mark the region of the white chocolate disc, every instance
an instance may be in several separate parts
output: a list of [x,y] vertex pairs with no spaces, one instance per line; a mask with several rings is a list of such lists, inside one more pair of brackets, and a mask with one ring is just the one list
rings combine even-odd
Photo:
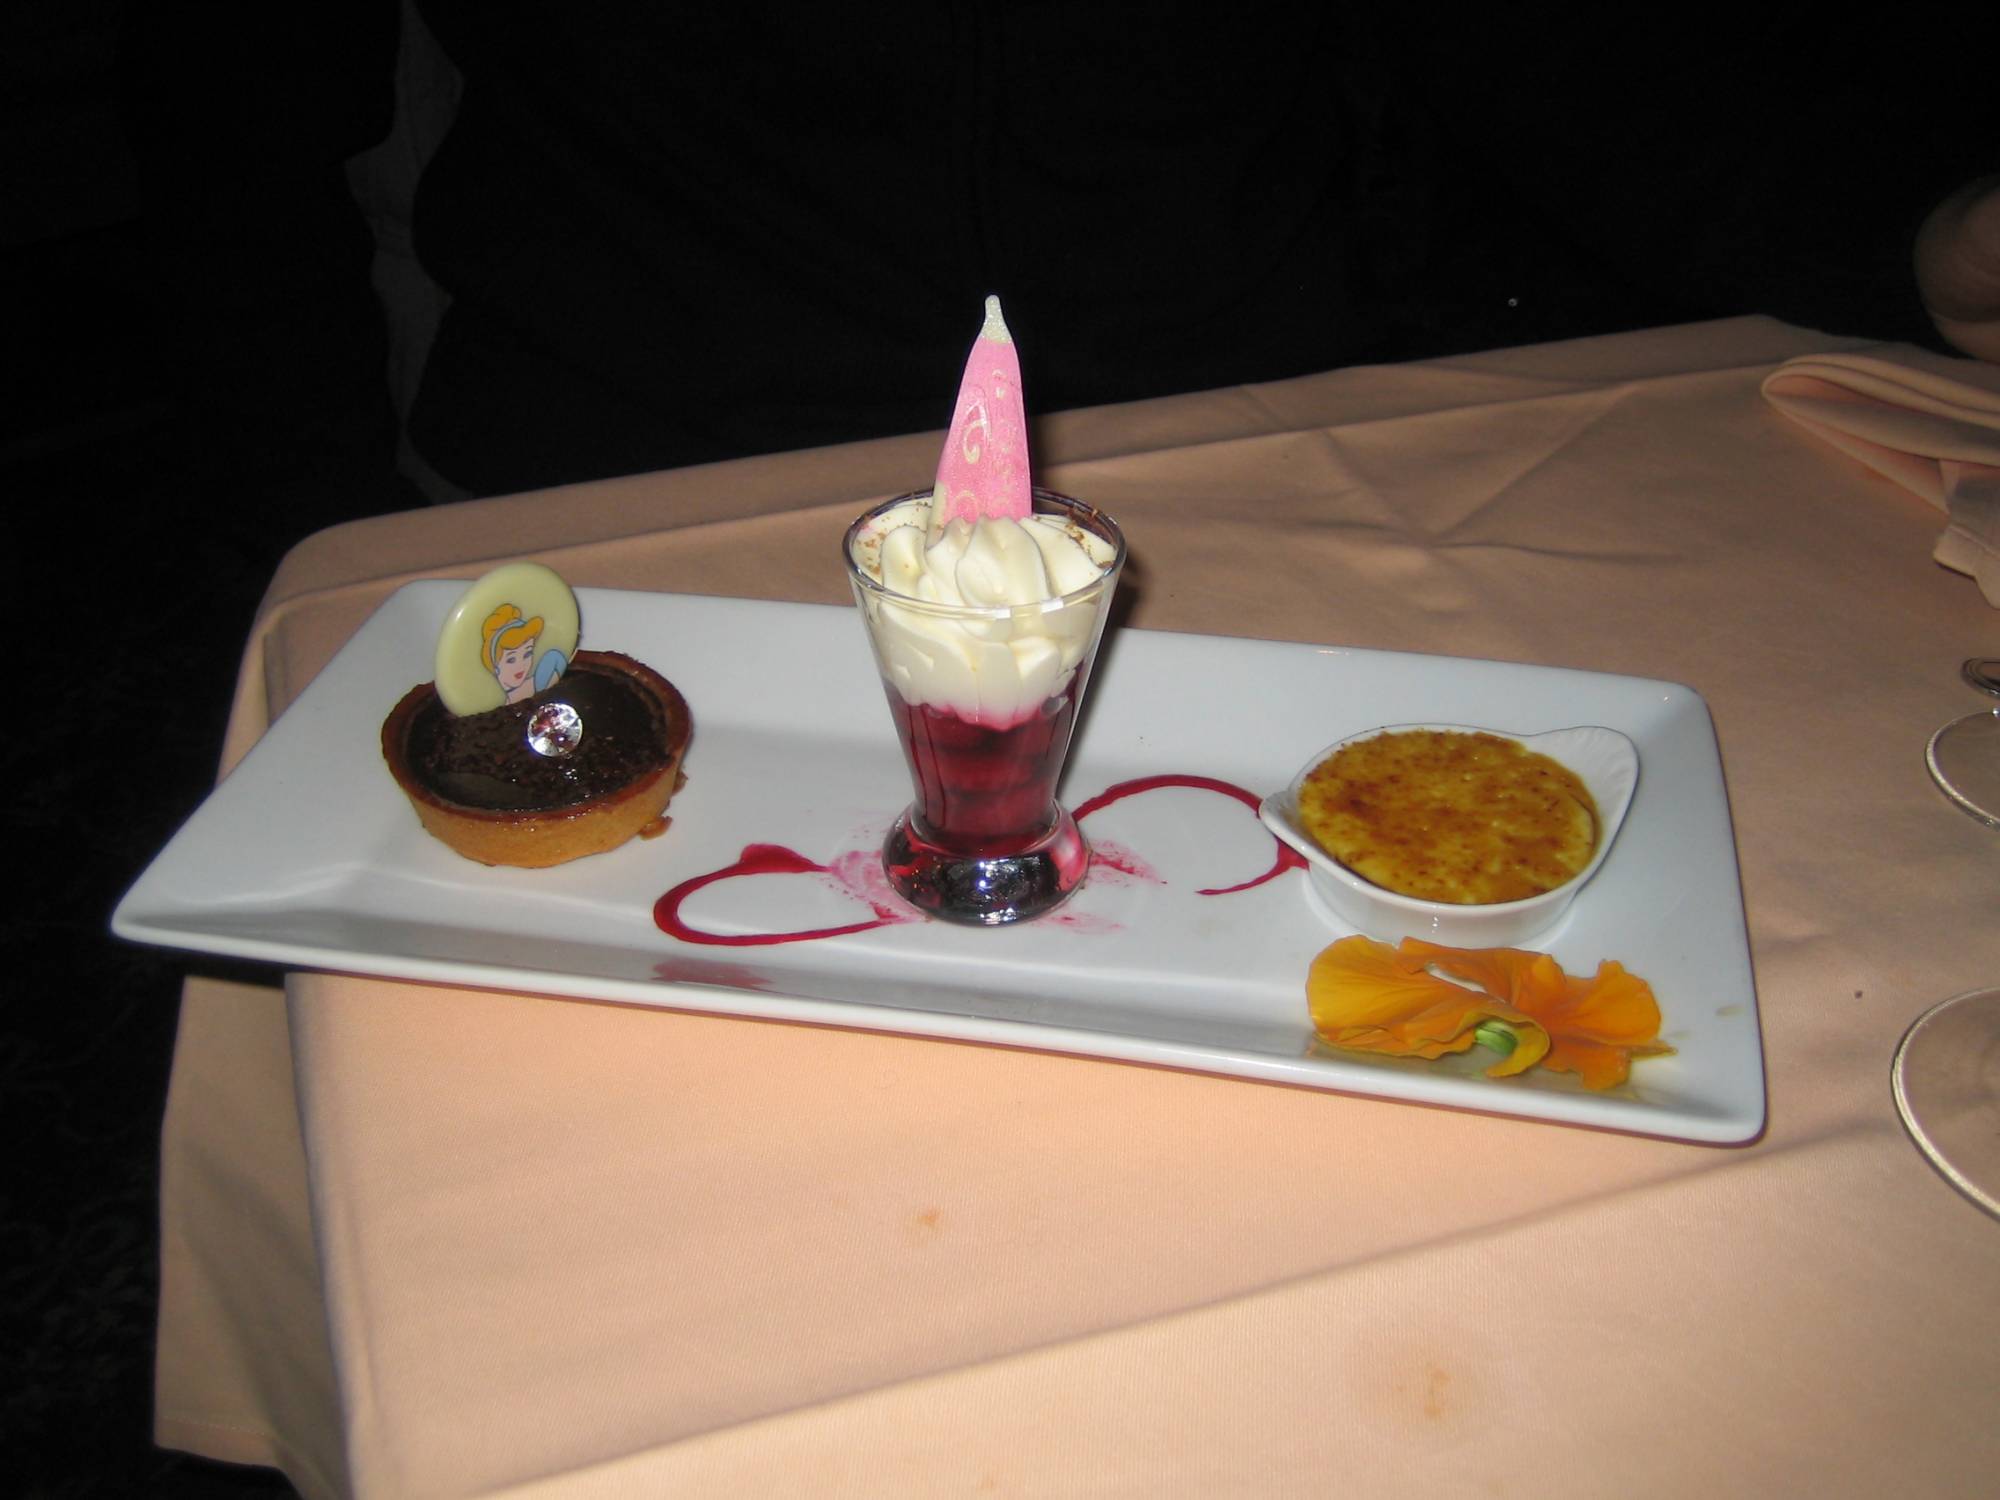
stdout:
[[458,600],[439,631],[434,666],[435,687],[444,706],[455,716],[483,712],[533,695],[559,678],[576,652],[581,620],[575,596],[559,574],[539,563],[515,562],[498,567],[474,582]]

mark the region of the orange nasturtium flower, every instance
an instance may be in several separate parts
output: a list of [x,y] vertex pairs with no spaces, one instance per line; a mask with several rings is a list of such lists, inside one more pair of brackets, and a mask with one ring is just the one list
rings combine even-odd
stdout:
[[1490,1077],[1511,1076],[1541,1062],[1555,1071],[1574,1072],[1593,1091],[1609,1088],[1627,1079],[1631,1058],[1673,1050],[1658,1041],[1660,1014],[1649,985],[1607,960],[1590,980],[1569,977],[1549,955],[1513,949],[1455,949],[1408,938],[1397,948],[1358,935],[1333,943],[1313,961],[1307,983],[1310,1010],[1320,1037],[1334,1047],[1425,1058],[1467,1050],[1484,1022],[1503,1022],[1518,1040],[1514,1051],[1486,1071]]
[[1361,935],[1339,940],[1318,955],[1309,971],[1306,990],[1315,1027],[1322,1039],[1337,1048],[1430,1059],[1471,1048],[1476,1028],[1490,1019],[1504,1022],[1517,1034],[1517,1045],[1511,1054],[1487,1070],[1490,1076],[1506,1076],[1524,1071],[1544,1057],[1551,1041],[1532,1016],[1494,996],[1430,974],[1424,960]]

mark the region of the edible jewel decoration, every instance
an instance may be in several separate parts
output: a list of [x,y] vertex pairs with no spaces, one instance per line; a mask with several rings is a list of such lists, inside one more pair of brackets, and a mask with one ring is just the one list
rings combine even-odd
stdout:
[[[534,698],[559,682],[577,648],[581,622],[575,596],[563,579],[546,565],[517,561],[496,568],[473,583],[458,600],[440,630],[435,651],[434,680],[439,700],[457,717],[480,713]],[[526,742],[537,755],[560,758],[574,752],[585,733],[582,718],[572,704],[553,700],[538,706],[527,721]]]
[[550,701],[539,706],[529,718],[527,728],[527,743],[536,753],[549,758],[563,758],[573,753],[583,740],[583,722],[581,716],[571,704],[559,701]]
[[975,522],[983,518],[1023,520],[1031,514],[1031,478],[1018,351],[1002,315],[998,296],[986,297],[985,322],[968,355],[950,429],[938,467],[933,492],[930,532],[933,541],[949,522],[960,518]]
[[1314,1026],[1323,1042],[1340,1049],[1431,1059],[1484,1044],[1503,1055],[1485,1071],[1489,1077],[1510,1077],[1536,1065],[1574,1074],[1591,1090],[1604,1090],[1626,1081],[1633,1059],[1672,1052],[1658,1038],[1662,1018],[1649,984],[1607,959],[1590,980],[1567,975],[1549,954],[1513,949],[1458,949],[1406,938],[1397,948],[1359,935],[1339,940],[1320,953],[1308,970],[1307,995]]

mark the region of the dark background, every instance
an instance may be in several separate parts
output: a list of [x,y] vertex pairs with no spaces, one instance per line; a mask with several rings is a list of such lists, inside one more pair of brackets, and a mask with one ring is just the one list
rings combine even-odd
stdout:
[[131,160],[119,127],[114,70],[119,5],[113,0],[20,0],[0,9],[0,497],[17,646],[37,667],[15,673],[4,743],[4,837],[16,893],[0,910],[9,978],[0,1018],[0,1493],[25,1498],[290,1496],[282,1477],[161,1452],[150,1441],[159,1131],[183,961],[111,940],[108,915],[126,886],[199,801],[216,768],[237,655],[275,561],[313,518],[270,502],[269,476],[213,460],[188,422],[154,329],[156,301]]
[[[232,427],[190,384],[172,319],[171,263],[157,252],[118,102],[118,0],[17,0],[0,21],[0,475],[12,567],[15,670],[5,717],[6,834],[18,892],[1,914],[12,981],[0,1023],[0,1116],[7,1166],[0,1193],[0,1489],[30,1497],[285,1495],[282,1479],[154,1450],[149,1441],[159,1132],[183,959],[111,941],[110,908],[212,782],[239,650],[270,572],[289,545],[329,522],[420,502],[385,466],[394,437],[380,403],[327,387],[285,423]],[[1420,320],[1390,357],[1411,357],[1756,311],[1839,332],[1930,341],[1902,267],[1921,211],[1958,181],[2000,165],[1982,122],[1991,93],[1956,81],[1949,39],[1823,36],[1818,13],[1776,6],[1720,38],[1597,32],[1597,12],[1578,7],[1560,31],[1562,89],[1515,87],[1530,53],[1546,77],[1545,44],[1509,29],[1447,58],[1420,33],[1447,23],[1421,10],[1403,14],[1405,55],[1424,62],[1408,85],[1441,169],[1417,187],[1430,205],[1424,237],[1472,248],[1487,280],[1448,317]],[[323,372],[290,370],[300,391]]]

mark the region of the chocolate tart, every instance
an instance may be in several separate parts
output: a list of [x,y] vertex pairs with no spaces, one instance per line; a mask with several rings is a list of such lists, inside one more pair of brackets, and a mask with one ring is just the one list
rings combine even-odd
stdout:
[[[637,836],[652,837],[666,828],[665,807],[684,779],[680,766],[693,729],[688,706],[670,682],[646,665],[616,652],[579,651],[559,682],[534,698],[475,714],[456,716],[444,708],[431,682],[414,687],[396,706],[382,725],[382,749],[389,769],[427,830],[463,856],[485,864],[541,868],[610,850]],[[569,703],[583,720],[583,739],[569,756],[540,756],[528,745],[527,722],[539,706],[551,702]]]

